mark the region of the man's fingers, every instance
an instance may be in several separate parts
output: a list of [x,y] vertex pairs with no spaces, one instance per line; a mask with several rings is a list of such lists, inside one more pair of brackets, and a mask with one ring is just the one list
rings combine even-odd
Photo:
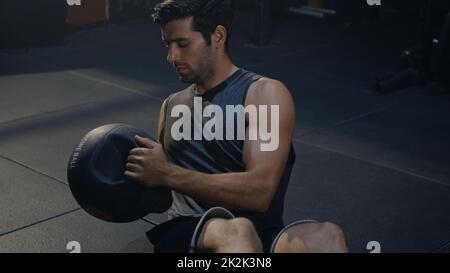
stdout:
[[142,171],[142,167],[139,165],[131,163],[127,163],[126,166],[126,170],[129,171],[134,172],[138,172]]
[[124,176],[129,179],[137,181],[139,181],[139,175],[137,173],[130,171],[126,170],[124,173]]
[[142,146],[147,148],[152,149],[154,148],[156,143],[150,139],[146,138],[143,138],[137,135],[134,137],[138,144],[142,145]]
[[130,155],[134,155],[139,156],[143,155],[147,152],[148,152],[149,149],[145,148],[135,148],[130,151]]
[[138,164],[142,162],[143,158],[139,156],[133,155],[131,155],[127,157],[127,162],[129,163],[133,163]]

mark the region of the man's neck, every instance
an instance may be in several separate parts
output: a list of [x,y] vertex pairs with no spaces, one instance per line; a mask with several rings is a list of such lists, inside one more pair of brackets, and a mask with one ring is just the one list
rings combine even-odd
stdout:
[[230,62],[229,61],[226,65],[222,64],[221,63],[220,68],[216,69],[214,74],[211,78],[204,82],[195,84],[195,89],[196,87],[195,93],[199,95],[203,95],[203,94],[217,86],[223,82],[236,72],[238,69],[235,65]]

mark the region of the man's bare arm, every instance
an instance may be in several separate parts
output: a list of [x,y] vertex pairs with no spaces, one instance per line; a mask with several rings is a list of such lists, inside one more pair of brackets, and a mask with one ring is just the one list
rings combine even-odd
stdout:
[[158,122],[157,135],[157,139],[156,139],[158,143],[164,146],[164,142],[163,144],[164,138],[164,127],[165,115],[165,111],[168,99],[166,99],[162,104],[160,110],[159,118]]
[[288,158],[295,124],[295,111],[293,102],[289,92],[285,86],[279,82],[267,79],[257,82],[255,88],[250,89],[246,104],[261,105],[280,105],[280,111],[280,137],[278,150],[267,152],[261,150],[262,140],[252,141],[247,139],[244,143],[243,158],[247,171],[238,173],[206,174],[174,166],[171,170],[170,175],[166,177],[164,183],[168,186],[180,192],[184,193],[209,204],[235,209],[247,210],[261,212],[267,210],[276,192]]

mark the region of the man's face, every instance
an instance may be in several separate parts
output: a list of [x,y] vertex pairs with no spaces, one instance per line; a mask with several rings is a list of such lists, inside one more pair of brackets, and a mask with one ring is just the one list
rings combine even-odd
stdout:
[[161,29],[162,39],[167,45],[168,51],[167,60],[175,67],[181,81],[188,83],[198,83],[203,81],[210,77],[213,68],[212,53],[211,48],[206,41],[200,32],[196,32],[192,30],[192,17],[175,20],[168,23]]

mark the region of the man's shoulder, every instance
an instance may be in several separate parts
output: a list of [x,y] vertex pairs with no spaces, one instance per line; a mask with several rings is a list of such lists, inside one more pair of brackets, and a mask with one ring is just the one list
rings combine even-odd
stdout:
[[283,94],[287,92],[288,93],[290,92],[289,91],[285,84],[279,80],[270,78],[268,77],[262,77],[257,80],[258,81],[253,82],[249,88],[248,93],[248,97],[255,99],[262,97],[277,95]]
[[258,80],[253,83],[253,85],[259,89],[281,88],[286,87],[283,82],[282,82],[279,80],[263,76],[261,76]]
[[191,85],[187,87],[170,95],[165,99],[164,104],[166,104],[166,105],[172,101],[177,100],[177,101],[181,100],[188,99],[192,96],[192,85]]

